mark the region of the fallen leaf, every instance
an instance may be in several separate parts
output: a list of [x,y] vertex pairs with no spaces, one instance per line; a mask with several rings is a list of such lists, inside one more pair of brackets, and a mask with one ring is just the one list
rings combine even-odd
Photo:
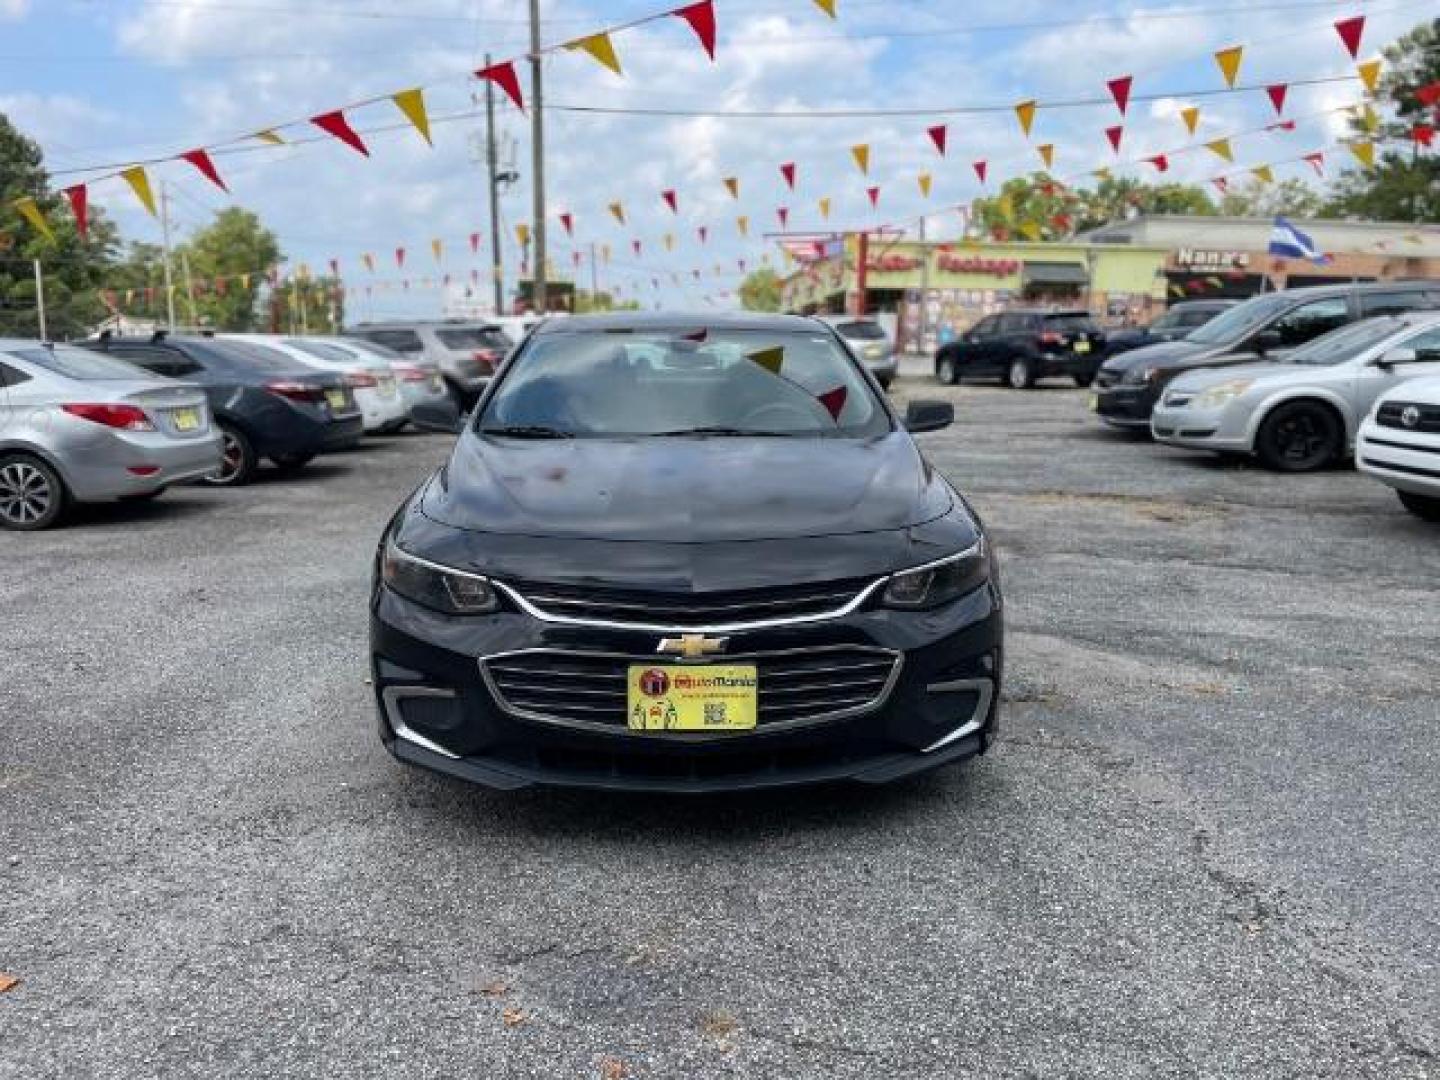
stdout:
[[0,973],[0,993],[7,992],[20,984],[21,980],[17,977],[1,972]]
[[622,1080],[629,1075],[629,1069],[622,1060],[607,1056],[602,1058],[600,1062],[600,1074],[601,1080]]
[[521,1009],[512,1006],[505,1008],[502,1012],[502,1020],[506,1027],[514,1027],[522,1025],[528,1018]]
[[497,980],[489,983],[480,988],[480,993],[487,997],[495,998],[502,997],[509,991],[509,986],[502,981]]

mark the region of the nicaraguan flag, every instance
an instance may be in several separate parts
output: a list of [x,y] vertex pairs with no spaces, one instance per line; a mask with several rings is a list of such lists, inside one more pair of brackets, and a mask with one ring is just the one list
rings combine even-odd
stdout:
[[1284,258],[1306,259],[1317,264],[1324,264],[1330,262],[1330,257],[1317,251],[1311,237],[1297,228],[1282,216],[1277,216],[1274,221],[1268,249],[1269,254]]

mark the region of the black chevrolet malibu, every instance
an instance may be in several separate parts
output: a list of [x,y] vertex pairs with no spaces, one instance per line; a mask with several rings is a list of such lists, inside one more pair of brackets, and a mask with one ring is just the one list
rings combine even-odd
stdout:
[[379,544],[371,608],[372,669],[383,741],[399,759],[498,788],[548,785],[676,791],[758,788],[838,780],[883,783],[981,753],[995,737],[1003,658],[1001,596],[994,551],[974,510],[921,453],[910,433],[942,428],[954,419],[950,404],[912,401],[902,420],[844,342],[821,321],[789,316],[625,314],[552,320],[539,326],[501,368],[462,430],[448,461],[413,493],[390,521]]

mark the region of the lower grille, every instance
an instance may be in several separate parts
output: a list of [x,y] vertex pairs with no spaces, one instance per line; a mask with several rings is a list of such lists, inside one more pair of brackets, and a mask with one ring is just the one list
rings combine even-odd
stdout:
[[[523,718],[611,733],[627,733],[627,678],[629,666],[674,662],[661,657],[539,649],[490,656],[480,660],[481,673],[500,708]],[[902,657],[893,651],[867,646],[832,646],[801,650],[729,655],[709,661],[756,665],[758,674],[757,731],[776,731],[840,719],[876,709],[885,701],[898,675]],[[656,733],[634,733],[654,739]]]
[[1100,388],[1108,388],[1119,383],[1121,379],[1121,373],[1107,370],[1102,367],[1097,373],[1095,381],[1095,385]]
[[[1434,405],[1391,401],[1381,404],[1376,414],[1376,423],[1381,426],[1411,431],[1430,433],[1440,433],[1440,405]],[[1408,409],[1415,409],[1416,423],[1406,424],[1403,418]]]

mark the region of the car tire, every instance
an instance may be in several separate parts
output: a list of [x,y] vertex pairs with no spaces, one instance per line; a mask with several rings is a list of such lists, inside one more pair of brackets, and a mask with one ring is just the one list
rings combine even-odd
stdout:
[[292,474],[301,470],[315,458],[316,454],[286,454],[272,457],[271,460],[276,470],[284,474]]
[[938,360],[936,367],[936,378],[942,385],[953,386],[959,382],[959,372],[954,358],[946,356]]
[[1396,494],[1406,510],[1423,520],[1429,522],[1440,522],[1440,498],[1404,491],[1397,490]]
[[1096,374],[1092,372],[1087,374],[1075,374],[1072,377],[1077,387],[1082,388],[1087,388],[1091,386],[1095,380]]
[[1262,422],[1256,436],[1255,454],[1266,467],[1283,472],[1307,472],[1322,469],[1342,453],[1344,436],[1343,423],[1330,407],[1315,401],[1295,401],[1278,405]]
[[67,508],[69,496],[62,479],[56,470],[40,458],[25,454],[12,453],[0,456],[0,527],[17,531],[36,531],[51,527],[59,521]]
[[463,415],[468,410],[467,397],[465,392],[457,385],[447,379],[445,384],[447,394],[458,411]]
[[1006,374],[1006,383],[1013,389],[1032,389],[1035,384],[1034,368],[1028,359],[1021,357],[1011,361]]
[[205,482],[215,486],[241,486],[252,481],[258,467],[258,458],[248,437],[235,426],[220,421],[217,425],[222,437],[222,464],[217,471],[205,477]]
[[877,380],[882,390],[888,393],[894,379],[888,378]]

